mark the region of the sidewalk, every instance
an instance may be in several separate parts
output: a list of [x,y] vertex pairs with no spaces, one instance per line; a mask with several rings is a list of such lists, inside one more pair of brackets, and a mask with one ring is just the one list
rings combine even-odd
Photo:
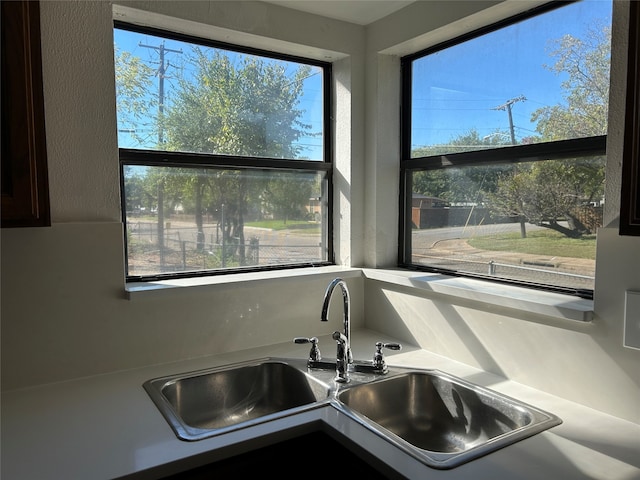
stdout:
[[436,242],[431,248],[423,249],[413,254],[414,258],[430,258],[429,264],[438,267],[464,271],[486,275],[501,274],[509,278],[545,284],[561,284],[570,288],[580,288],[593,289],[593,280],[595,269],[595,264],[594,260],[565,257],[557,257],[520,253],[482,250],[471,247],[465,239],[449,239]]

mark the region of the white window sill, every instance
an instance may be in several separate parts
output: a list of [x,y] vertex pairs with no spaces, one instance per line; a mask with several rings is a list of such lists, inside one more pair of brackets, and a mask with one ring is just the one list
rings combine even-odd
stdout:
[[366,278],[451,296],[463,299],[470,300],[560,319],[584,322],[590,322],[593,318],[593,301],[572,296],[507,285],[495,284],[491,282],[466,278],[450,277],[431,273],[402,270],[365,269],[361,270]]
[[323,275],[328,277],[327,283],[335,277],[349,278],[362,276],[362,269],[338,266],[324,266],[322,267],[299,268],[246,273],[240,273],[191,278],[153,281],[149,282],[130,282],[125,285],[126,298],[130,300],[145,298],[163,297],[169,294],[193,293],[199,290],[206,291],[214,288],[218,290],[225,288],[236,288],[257,282],[277,280],[298,280],[302,277]]
[[590,322],[593,317],[593,301],[572,296],[553,293],[465,278],[451,277],[435,274],[405,270],[358,268],[335,266],[279,270],[260,272],[146,282],[132,282],[126,284],[126,295],[129,300],[164,297],[171,294],[193,293],[199,290],[205,292],[212,289],[236,288],[257,282],[277,280],[282,281],[299,281],[301,277],[316,276],[326,276],[328,281],[337,276],[348,278],[364,276],[365,278],[455,297],[560,319],[584,322]]

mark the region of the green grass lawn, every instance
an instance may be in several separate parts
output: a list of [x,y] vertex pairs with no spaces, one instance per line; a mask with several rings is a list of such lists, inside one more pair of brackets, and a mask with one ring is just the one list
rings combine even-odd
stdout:
[[254,227],[265,228],[278,231],[283,230],[304,230],[305,233],[319,233],[321,227],[320,223],[301,220],[290,220],[286,222],[283,220],[261,220],[263,221],[247,222],[244,225]]
[[483,236],[467,240],[468,244],[475,248],[493,251],[503,251],[541,255],[590,259],[595,259],[596,235],[587,235],[577,239],[572,239],[552,230],[540,230],[527,233],[527,238],[521,238],[520,233],[508,233]]

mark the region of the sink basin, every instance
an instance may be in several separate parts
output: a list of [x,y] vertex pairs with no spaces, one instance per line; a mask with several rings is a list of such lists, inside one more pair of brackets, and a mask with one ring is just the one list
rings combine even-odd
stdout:
[[345,413],[428,465],[437,468],[451,468],[562,423],[559,418],[536,408],[500,394],[435,370],[408,371],[380,380],[347,388],[338,394],[337,398]]
[[300,412],[307,408],[317,406],[329,397],[330,387],[306,373],[306,368],[299,368],[285,361],[273,360],[260,360],[212,369],[158,378],[145,382],[143,386],[179,438],[186,440],[197,440]]
[[536,434],[561,423],[559,418],[535,407],[437,370],[390,367],[385,375],[354,369],[350,384],[334,383],[335,369],[332,361],[309,369],[304,359],[268,358],[149,380],[142,385],[178,437],[191,442],[322,407],[334,408],[426,465],[441,469],[452,468]]

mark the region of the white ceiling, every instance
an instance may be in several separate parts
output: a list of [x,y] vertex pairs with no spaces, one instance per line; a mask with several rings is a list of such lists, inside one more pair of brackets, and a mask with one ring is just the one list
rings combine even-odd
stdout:
[[263,0],[265,1],[285,7],[361,25],[367,25],[396,11],[402,9],[416,0]]

